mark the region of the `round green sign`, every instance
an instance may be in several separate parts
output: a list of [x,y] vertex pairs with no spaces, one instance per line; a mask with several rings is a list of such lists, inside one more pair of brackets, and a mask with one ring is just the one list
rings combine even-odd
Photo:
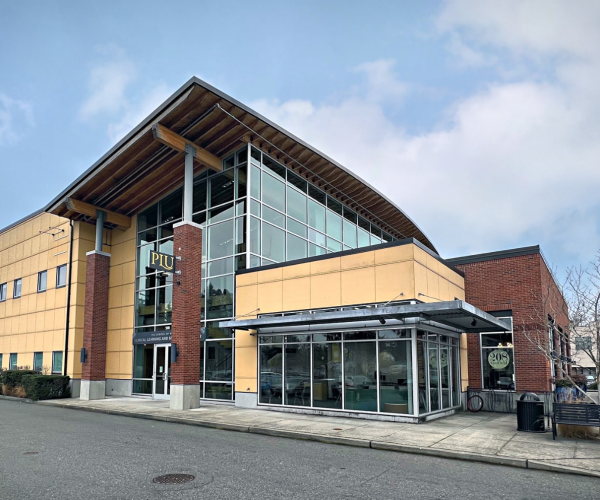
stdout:
[[492,368],[497,370],[502,369],[508,366],[510,362],[510,358],[508,354],[505,350],[496,349],[491,352],[488,356],[488,363]]

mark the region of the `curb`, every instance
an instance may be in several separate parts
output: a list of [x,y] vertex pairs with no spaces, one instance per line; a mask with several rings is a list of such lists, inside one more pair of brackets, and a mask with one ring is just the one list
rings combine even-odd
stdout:
[[192,419],[118,410],[110,410],[91,407],[86,407],[42,401],[36,402],[24,399],[5,396],[0,396],[0,398],[20,402],[25,402],[61,408],[98,413],[187,425],[285,438],[373,449],[429,456],[513,467],[559,473],[575,474],[592,477],[600,478],[600,472],[591,471],[574,467],[552,464],[536,460],[505,457],[467,452],[405,445],[341,437],[304,433],[278,429],[266,428]]
[[0,400],[4,400],[17,402],[26,403],[35,403],[32,399],[26,398],[13,397],[11,396],[0,395]]

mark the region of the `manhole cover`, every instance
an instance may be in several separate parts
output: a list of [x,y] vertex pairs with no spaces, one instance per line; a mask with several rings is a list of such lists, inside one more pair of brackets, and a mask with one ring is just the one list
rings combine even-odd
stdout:
[[196,476],[189,474],[166,474],[159,476],[155,477],[152,482],[160,484],[182,484],[190,482],[194,480]]
[[40,452],[34,451],[27,451],[29,452],[24,452],[23,455],[35,455],[39,453]]

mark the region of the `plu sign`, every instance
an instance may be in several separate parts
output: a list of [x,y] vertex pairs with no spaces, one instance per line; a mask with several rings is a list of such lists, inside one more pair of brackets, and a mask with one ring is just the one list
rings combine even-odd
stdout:
[[175,261],[174,256],[169,255],[162,253],[154,251],[150,251],[150,262],[148,267],[160,271],[167,273],[175,273]]

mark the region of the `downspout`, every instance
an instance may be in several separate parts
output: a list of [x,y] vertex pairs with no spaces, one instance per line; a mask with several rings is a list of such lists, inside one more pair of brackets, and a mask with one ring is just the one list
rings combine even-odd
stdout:
[[71,295],[72,283],[71,285],[72,267],[73,243],[74,239],[73,232],[73,222],[74,221],[70,220],[70,238],[69,251],[68,274],[67,289],[66,316],[65,337],[64,360],[64,364],[63,375],[66,377],[67,373],[69,338],[70,309]]

